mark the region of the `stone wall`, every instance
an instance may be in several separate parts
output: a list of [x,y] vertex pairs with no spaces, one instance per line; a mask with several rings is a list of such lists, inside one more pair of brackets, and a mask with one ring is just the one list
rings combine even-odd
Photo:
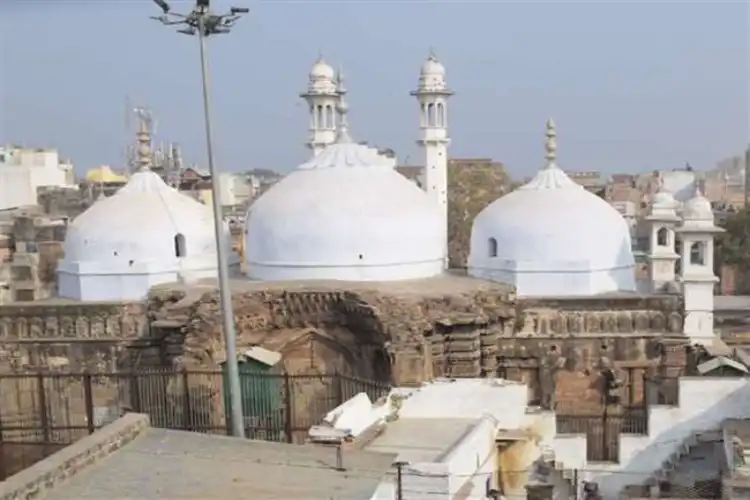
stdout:
[[[602,405],[601,366],[603,362],[610,363],[625,389],[622,395],[623,404],[642,404],[644,387],[642,377],[660,366],[669,378],[680,373],[685,365],[686,340],[682,332],[682,299],[678,296],[634,296],[624,295],[605,298],[519,300],[518,330],[497,340],[500,375],[526,381],[532,389],[531,400],[538,400],[542,397],[539,376],[546,358],[559,358],[564,365],[555,375],[556,408],[561,411],[598,411]],[[554,350],[559,355],[549,356]]]
[[[414,384],[439,376],[476,377],[495,371],[496,338],[513,330],[515,312],[513,294],[502,288],[449,295],[409,295],[369,290],[347,291],[312,286],[293,291],[257,291],[233,294],[239,351],[256,344],[283,353],[286,369],[320,372],[342,371],[370,379],[391,380],[399,384]],[[146,365],[173,364],[179,366],[214,367],[225,359],[216,292],[195,293],[171,291],[153,295],[150,306],[153,334],[150,345],[143,341],[140,362]]]
[[65,366],[72,371],[113,371],[126,363],[127,345],[135,341],[149,330],[144,306],[137,303],[93,303],[35,302],[0,305],[0,371],[17,371],[27,369],[40,369]]

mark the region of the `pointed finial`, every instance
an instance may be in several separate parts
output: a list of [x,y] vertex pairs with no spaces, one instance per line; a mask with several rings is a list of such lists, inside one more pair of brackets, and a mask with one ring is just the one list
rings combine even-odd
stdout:
[[150,125],[151,119],[147,110],[139,109],[137,111],[139,118],[139,129],[136,135],[138,144],[137,153],[137,158],[138,170],[146,170],[150,168],[151,164],[151,142]]
[[548,118],[546,122],[546,136],[545,147],[546,153],[545,157],[547,161],[547,168],[551,168],[555,164],[556,158],[556,152],[557,148],[556,141],[556,128],[554,122],[552,118]]
[[435,51],[433,46],[430,46],[429,49],[428,59],[430,59],[434,61],[437,61],[438,59]]
[[344,77],[343,68],[340,67],[337,77],[337,93],[339,98],[337,103],[336,110],[339,116],[339,121],[337,142],[341,143],[346,142],[351,142],[351,139],[348,133],[348,112],[349,108],[345,98],[347,91],[344,82]]

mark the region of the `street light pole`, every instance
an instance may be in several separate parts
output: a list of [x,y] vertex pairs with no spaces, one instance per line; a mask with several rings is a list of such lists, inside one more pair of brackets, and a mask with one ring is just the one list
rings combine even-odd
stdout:
[[221,15],[213,14],[209,8],[209,0],[196,0],[195,8],[188,14],[173,13],[165,0],[153,0],[163,10],[163,15],[153,18],[165,25],[177,25],[184,26],[177,32],[188,35],[198,35],[200,56],[205,130],[208,165],[212,181],[212,199],[214,226],[217,249],[217,257],[220,304],[225,343],[227,376],[229,384],[230,408],[230,417],[232,434],[237,437],[245,437],[238,363],[236,348],[236,335],[231,290],[228,273],[228,256],[229,250],[225,239],[218,177],[214,159],[212,136],[208,74],[208,64],[206,50],[206,38],[212,35],[228,33],[239,17],[249,9],[232,7],[228,13]]

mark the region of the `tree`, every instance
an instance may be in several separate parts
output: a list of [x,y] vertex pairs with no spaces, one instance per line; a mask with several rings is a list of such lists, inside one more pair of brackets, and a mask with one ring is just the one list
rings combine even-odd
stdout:
[[744,270],[750,268],[750,256],[745,252],[748,236],[750,236],[750,212],[747,208],[743,208],[736,212],[729,214],[721,225],[727,232],[717,235],[715,247],[715,260],[718,265],[732,265]]

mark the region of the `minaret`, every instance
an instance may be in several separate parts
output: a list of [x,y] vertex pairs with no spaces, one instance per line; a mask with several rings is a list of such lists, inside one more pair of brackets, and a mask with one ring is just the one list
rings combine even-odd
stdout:
[[424,174],[424,184],[426,192],[433,198],[440,207],[446,233],[446,260],[447,256],[448,199],[448,168],[447,147],[450,142],[447,131],[447,102],[453,92],[447,88],[445,80],[445,68],[437,59],[434,54],[430,54],[421,69],[417,91],[412,91],[411,95],[417,97],[420,105],[420,122],[421,136],[417,143],[424,148],[425,159]]
[[676,251],[676,237],[675,229],[680,220],[676,213],[677,202],[664,186],[663,178],[659,176],[659,188],[651,201],[649,214],[644,218],[649,227],[648,271],[651,291],[656,292],[663,291],[666,285],[675,282],[675,264],[679,257]]
[[310,116],[309,131],[309,137],[306,145],[312,152],[314,157],[329,145],[336,141],[336,109],[338,98],[334,69],[321,58],[312,67],[309,77],[308,88],[299,95],[308,102]]
[[684,297],[684,334],[695,343],[710,344],[714,338],[714,288],[718,279],[714,273],[714,236],[725,231],[715,226],[713,212],[710,202],[703,195],[697,181],[695,196],[685,203],[683,209],[683,221],[677,232],[681,241],[681,265],[680,276]]
[[546,164],[545,169],[550,169],[556,167],[557,152],[556,135],[556,127],[552,118],[548,118],[545,124],[545,154]]
[[147,110],[139,109],[137,114],[139,118],[139,128],[136,136],[138,144],[136,152],[136,159],[137,171],[141,171],[148,170],[152,165],[151,136],[150,127],[151,119]]
[[338,127],[336,137],[336,143],[348,143],[352,142],[348,129],[348,114],[349,108],[346,99],[347,90],[344,83],[344,76],[342,68],[340,69],[336,79],[336,87],[338,99],[335,110],[338,118]]

